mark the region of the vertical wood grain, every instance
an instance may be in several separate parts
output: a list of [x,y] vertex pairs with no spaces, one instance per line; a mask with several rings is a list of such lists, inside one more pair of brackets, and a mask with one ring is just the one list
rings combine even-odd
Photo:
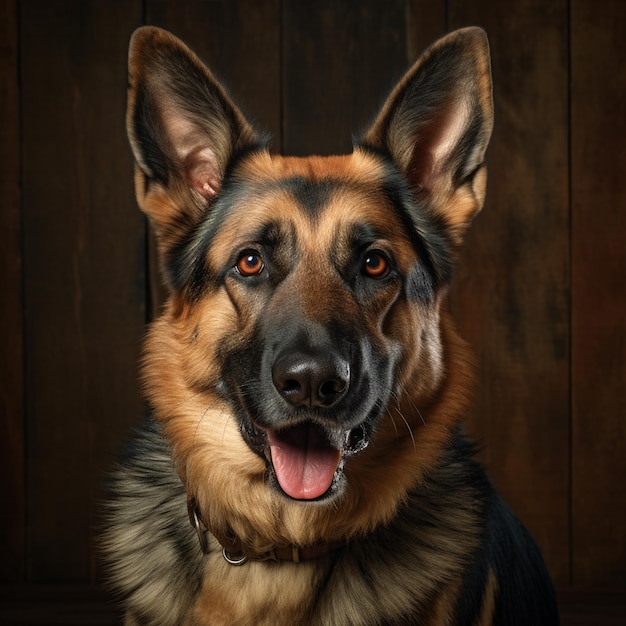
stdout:
[[346,0],[324,0],[314,3],[305,3],[294,0],[283,0],[283,153],[296,155],[346,153],[351,151],[353,134],[363,130],[371,119],[395,81],[407,67],[406,39],[405,32],[406,6],[404,2],[395,0],[383,4],[371,1],[353,3]]
[[626,156],[624,149],[626,138],[626,5],[619,0],[598,3],[588,0],[573,0],[571,5],[572,79],[572,332],[572,445],[573,581],[583,585],[626,585],[626,392]]
[[[352,127],[346,130],[349,134],[362,132],[371,122],[393,87],[408,68],[413,59],[408,59],[406,30],[407,9],[405,0],[389,0],[382,4],[376,0],[359,1],[353,5],[355,14],[354,55],[351,67],[351,76],[348,82],[351,92],[351,107]],[[333,93],[329,91],[328,100],[332,102]]]
[[537,539],[557,584],[569,582],[569,362],[569,207],[568,184],[568,56],[567,1],[559,0],[548,3],[532,0],[503,3],[493,0],[449,0],[449,29],[475,24],[485,27],[491,42],[495,105],[495,130],[488,154],[489,176],[486,206],[476,220],[467,238],[464,256],[457,273],[453,303],[463,336],[469,340],[478,361],[479,385],[472,424],[484,443],[483,457],[498,488]]
[[23,100],[23,162],[24,286],[26,347],[26,419],[28,450],[27,497],[27,554],[29,579],[34,582],[86,582],[95,572],[91,542],[99,483],[115,443],[141,414],[136,381],[138,348],[145,317],[144,223],[134,206],[130,156],[123,129],[126,76],[126,46],[131,31],[140,21],[140,3],[116,0],[73,3],[28,0],[21,3],[21,48]]
[[353,128],[351,84],[355,51],[355,17],[352,4],[346,0],[322,0],[312,3],[295,0],[283,0],[283,115],[282,152],[291,155],[346,153],[351,150],[351,133]]
[[407,50],[410,62],[416,60],[418,55],[429,46],[438,38],[445,34],[447,30],[447,0],[407,0],[406,5],[407,35]]
[[0,214],[0,466],[0,501],[5,503],[0,523],[0,582],[23,583],[24,572],[25,522],[25,492],[24,475],[25,467],[23,395],[24,391],[23,366],[22,264],[20,195],[20,125],[18,69],[18,39],[17,8],[15,0],[0,0],[0,144],[0,196],[2,203]]

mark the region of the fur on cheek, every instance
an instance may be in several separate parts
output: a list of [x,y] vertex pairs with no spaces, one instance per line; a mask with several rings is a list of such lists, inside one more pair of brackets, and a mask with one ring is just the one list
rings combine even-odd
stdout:
[[406,302],[401,302],[392,313],[388,327],[389,336],[399,345],[403,347],[402,355],[396,373],[395,391],[400,398],[407,392],[410,393],[413,402],[420,404],[427,402],[440,385],[445,375],[444,366],[444,349],[440,332],[441,298],[437,298],[433,304],[409,306]]

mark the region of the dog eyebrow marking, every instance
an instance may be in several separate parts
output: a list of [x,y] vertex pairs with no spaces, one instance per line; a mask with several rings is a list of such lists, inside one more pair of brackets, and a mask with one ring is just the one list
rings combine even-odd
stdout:
[[341,275],[344,280],[350,281],[349,276],[355,274],[361,262],[361,257],[368,247],[372,246],[376,242],[382,240],[387,240],[388,238],[372,224],[365,221],[355,221],[346,225],[347,227],[336,232],[336,241],[338,245],[334,245],[330,252],[330,259],[337,272]]
[[[349,225],[347,231],[342,238],[346,244],[344,249],[349,254],[360,253],[365,251],[365,249],[375,243],[376,241],[389,239],[373,225],[364,221],[356,221]],[[338,255],[340,248],[338,247],[336,253],[337,258],[339,259]]]

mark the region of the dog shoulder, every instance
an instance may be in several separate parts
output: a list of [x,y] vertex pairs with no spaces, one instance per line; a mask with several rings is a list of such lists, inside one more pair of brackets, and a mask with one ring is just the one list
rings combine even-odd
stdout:
[[[320,623],[359,623],[355,612],[379,617],[376,623],[394,625],[419,623],[437,625],[451,623],[460,626],[521,626],[525,625],[552,626],[559,624],[553,587],[538,548],[528,532],[496,492],[480,463],[474,460],[474,447],[459,434],[439,467],[428,476],[423,485],[413,491],[391,525],[379,530],[366,540],[354,542],[334,568],[328,588],[347,597],[358,598],[358,602],[332,602],[334,615],[325,617]],[[350,612],[338,617],[337,608]]]
[[464,475],[470,499],[467,504],[480,512],[480,540],[476,548],[467,554],[468,560],[457,594],[449,608],[454,617],[453,623],[470,626],[480,625],[491,626],[525,626],[529,624],[540,626],[556,626],[559,622],[554,589],[539,548],[528,531],[501,497],[489,479],[482,465],[473,459],[473,447],[457,437],[456,449],[466,449],[460,456],[465,467]]
[[102,544],[103,557],[110,567],[109,583],[122,597],[129,614],[160,623],[179,623],[191,606],[198,591],[202,575],[202,555],[197,538],[187,518],[186,493],[175,471],[170,450],[161,433],[161,426],[148,416],[118,459],[116,470],[111,475],[107,486],[110,496],[106,506]]
[[484,550],[490,562],[490,567],[497,581],[498,591],[494,607],[493,625],[520,626],[531,624],[541,626],[551,626],[559,624],[558,610],[553,585],[538,546],[528,531],[498,494],[494,491],[491,496],[486,518]]

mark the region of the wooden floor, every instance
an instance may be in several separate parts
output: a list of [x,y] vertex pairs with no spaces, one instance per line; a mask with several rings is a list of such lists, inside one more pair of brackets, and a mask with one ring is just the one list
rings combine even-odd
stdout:
[[0,587],[0,625],[5,626],[39,625],[88,626],[119,626],[122,622],[121,615],[111,600],[102,590],[91,587],[58,587]]
[[[117,626],[121,624],[121,617],[109,598],[100,590],[91,588],[59,587],[44,587],[30,588],[0,587],[0,625],[7,626],[38,625],[89,626],[93,625],[106,626]],[[561,608],[561,626],[626,626],[626,590],[591,591],[587,590],[567,589],[559,592],[559,601]]]

